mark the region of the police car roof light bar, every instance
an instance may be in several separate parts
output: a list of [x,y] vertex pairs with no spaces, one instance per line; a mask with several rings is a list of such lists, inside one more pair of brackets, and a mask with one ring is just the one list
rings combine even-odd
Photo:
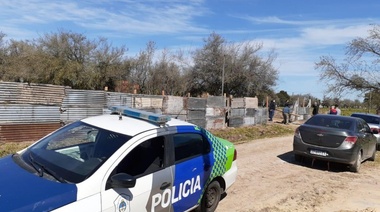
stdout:
[[162,115],[150,112],[134,109],[124,106],[112,106],[114,107],[110,107],[110,109],[112,113],[116,113],[131,117],[137,118],[152,122],[162,125],[171,120],[171,118],[170,116]]

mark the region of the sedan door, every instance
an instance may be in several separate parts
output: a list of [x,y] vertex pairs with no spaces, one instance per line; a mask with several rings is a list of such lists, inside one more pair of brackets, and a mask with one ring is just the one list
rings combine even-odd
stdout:
[[363,159],[365,159],[371,157],[374,150],[372,149],[376,146],[372,144],[375,142],[374,141],[374,137],[369,126],[368,125],[364,120],[358,120],[357,127],[358,132],[359,130],[358,136],[362,143],[363,155]]
[[[102,194],[102,205],[103,211],[171,211],[171,199],[168,193],[170,190],[173,183],[171,167],[167,166],[166,161],[165,147],[166,145],[164,136],[160,136],[142,142],[131,150],[125,157],[116,167],[108,179],[106,187]],[[125,184],[127,187],[117,186],[118,182],[117,177],[123,178],[125,179],[118,184]],[[133,185],[134,179],[135,181],[135,185]],[[129,183],[133,184],[128,186]]]
[[211,148],[208,140],[198,133],[179,133],[174,135],[173,134],[174,152],[174,162],[175,166],[174,177],[174,183],[172,195],[173,207],[176,211],[184,211],[194,207],[199,203],[202,196],[202,193],[211,174],[213,159],[210,155]]

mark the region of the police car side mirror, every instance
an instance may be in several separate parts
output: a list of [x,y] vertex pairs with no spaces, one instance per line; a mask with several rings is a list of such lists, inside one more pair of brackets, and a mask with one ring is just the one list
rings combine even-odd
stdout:
[[132,176],[128,174],[124,173],[119,173],[112,176],[108,183],[109,184],[111,188],[130,188],[134,187],[136,183],[136,179]]

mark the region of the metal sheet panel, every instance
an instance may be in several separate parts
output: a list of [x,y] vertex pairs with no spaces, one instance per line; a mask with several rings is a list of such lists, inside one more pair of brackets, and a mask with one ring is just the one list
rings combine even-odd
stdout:
[[107,102],[107,108],[109,108],[111,106],[118,106],[116,105],[132,107],[133,103],[133,94],[121,93],[111,92],[107,92],[106,96]]
[[23,105],[19,104],[0,104],[0,123],[34,123],[51,122],[55,122],[59,123],[60,117],[60,113],[59,106],[32,105],[24,104]]
[[64,123],[68,123],[85,118],[90,116],[94,116],[103,114],[103,109],[107,106],[106,99],[106,95],[105,91],[82,90],[78,90],[68,89],[66,93],[67,93],[66,97],[63,99],[62,108],[62,112],[60,118]]
[[104,91],[86,90],[81,90],[67,89],[65,98],[63,99],[62,106],[63,108],[74,107],[79,107],[83,106],[87,108],[95,107],[96,108],[103,108],[107,106],[106,103],[106,95]]
[[27,103],[27,104],[50,105],[60,105],[65,95],[65,89],[68,87],[54,85],[42,84],[36,84],[32,83],[30,84],[26,83],[6,82],[0,82],[0,104],[22,104]]

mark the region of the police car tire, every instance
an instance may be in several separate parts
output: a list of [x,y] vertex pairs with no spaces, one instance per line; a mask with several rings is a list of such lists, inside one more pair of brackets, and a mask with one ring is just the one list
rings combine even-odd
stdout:
[[212,181],[208,186],[203,195],[199,211],[204,212],[214,212],[216,209],[219,203],[221,195],[221,189],[220,185],[218,181]]

